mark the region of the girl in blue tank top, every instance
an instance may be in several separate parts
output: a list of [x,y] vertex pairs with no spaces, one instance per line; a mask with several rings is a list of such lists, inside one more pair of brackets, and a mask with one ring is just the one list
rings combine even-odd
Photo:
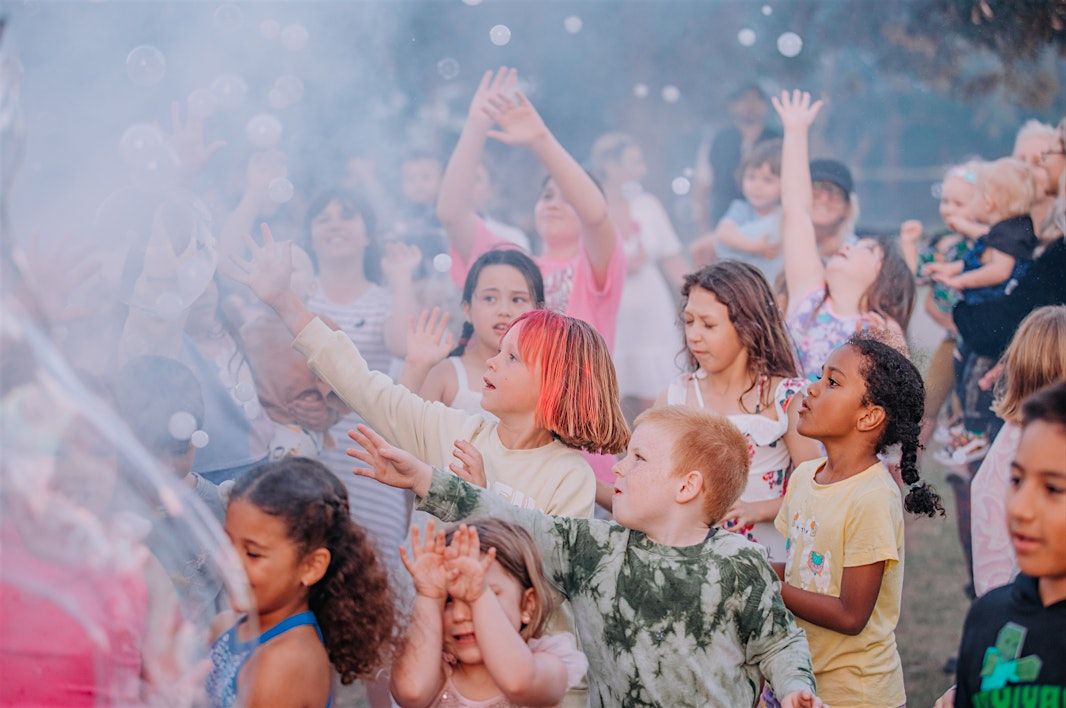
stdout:
[[395,610],[386,575],[364,531],[350,519],[345,486],[320,463],[304,458],[288,458],[259,466],[242,477],[232,489],[224,528],[242,561],[255,599],[260,633],[257,637],[243,618],[216,641],[211,652],[213,666],[206,686],[213,706],[258,705],[330,706],[331,700],[331,664],[345,684],[371,676],[389,657],[396,640]]

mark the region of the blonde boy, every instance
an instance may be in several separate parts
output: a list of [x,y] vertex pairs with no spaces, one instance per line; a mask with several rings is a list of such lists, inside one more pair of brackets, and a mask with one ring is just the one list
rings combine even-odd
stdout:
[[592,706],[672,705],[725,706],[754,705],[764,676],[784,706],[818,706],[806,639],[782,603],[778,583],[762,548],[738,535],[718,530],[713,525],[740,495],[747,477],[748,455],[745,439],[728,420],[694,409],[676,406],[653,409],[638,418],[625,458],[615,465],[614,513],[617,522],[554,517],[515,507],[443,471],[434,470],[362,425],[352,436],[364,449],[349,452],[371,467],[357,472],[393,486],[412,489],[420,499],[420,508],[449,523],[490,514],[526,527],[542,552],[547,576],[572,605],[577,633],[589,661],[589,699]]

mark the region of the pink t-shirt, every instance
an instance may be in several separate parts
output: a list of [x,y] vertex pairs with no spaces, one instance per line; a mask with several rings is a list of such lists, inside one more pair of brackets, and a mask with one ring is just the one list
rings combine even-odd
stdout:
[[[577,256],[568,260],[555,260],[540,256],[532,257],[540,268],[544,279],[546,302],[548,308],[589,323],[603,336],[609,350],[613,350],[617,318],[625,277],[625,258],[623,249],[619,246],[614,249],[608,268],[605,284],[602,288],[598,286],[586,251],[583,247]],[[471,265],[482,254],[498,246],[515,247],[512,243],[493,234],[481,219],[477,217],[473,245],[468,259],[464,259],[455,249],[451,248],[452,278],[458,287],[462,288]]]

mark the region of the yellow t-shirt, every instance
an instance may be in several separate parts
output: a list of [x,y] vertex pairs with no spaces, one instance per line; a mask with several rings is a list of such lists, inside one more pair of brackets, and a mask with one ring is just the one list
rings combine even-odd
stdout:
[[903,576],[904,540],[903,508],[900,490],[885,466],[879,462],[851,478],[827,485],[816,483],[813,475],[825,464],[825,457],[803,463],[793,472],[775,525],[786,538],[785,582],[797,588],[838,597],[844,568],[886,561],[881,587],[870,620],[859,635],[850,636],[818,626],[797,617],[797,623],[807,632],[819,697],[830,706],[902,706],[906,701],[902,669],[894,635],[900,612]]

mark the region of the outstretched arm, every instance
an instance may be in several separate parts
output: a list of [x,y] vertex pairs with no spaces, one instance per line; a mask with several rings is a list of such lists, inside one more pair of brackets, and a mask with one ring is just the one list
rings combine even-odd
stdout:
[[791,93],[783,92],[780,97],[773,97],[772,102],[781,119],[784,129],[781,173],[782,220],[781,225],[786,282],[790,296],[790,308],[799,303],[805,293],[825,286],[825,271],[819,255],[811,213],[813,197],[809,166],[808,131],[822,106],[822,101],[811,102],[810,94],[796,90]]

